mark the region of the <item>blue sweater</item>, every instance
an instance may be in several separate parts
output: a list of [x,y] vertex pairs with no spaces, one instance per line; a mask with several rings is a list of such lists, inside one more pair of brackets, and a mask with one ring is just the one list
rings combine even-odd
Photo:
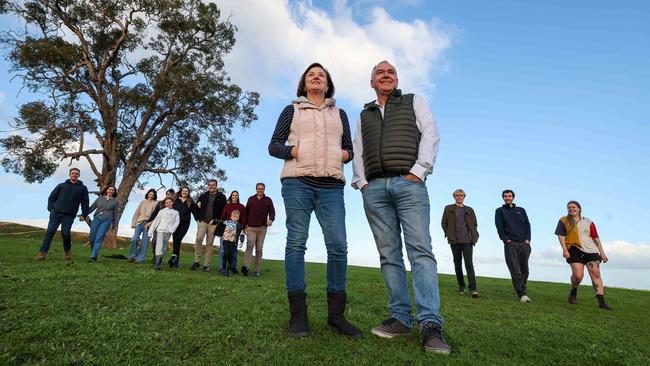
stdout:
[[504,243],[509,240],[516,242],[523,242],[526,240],[531,241],[531,227],[526,212],[522,207],[518,207],[513,204],[513,208],[505,205],[495,210],[495,224],[500,238]]
[[80,203],[82,207],[82,216],[87,216],[89,209],[89,200],[87,187],[82,182],[78,180],[73,184],[69,179],[64,182],[56,186],[49,196],[47,209],[56,213],[72,216],[77,215]]

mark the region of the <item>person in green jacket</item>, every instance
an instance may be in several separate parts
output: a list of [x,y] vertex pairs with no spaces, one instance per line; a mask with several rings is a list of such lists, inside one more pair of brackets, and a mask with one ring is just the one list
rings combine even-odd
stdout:
[[466,295],[466,290],[462,266],[462,262],[464,257],[467,274],[469,289],[472,297],[476,298],[480,297],[476,287],[476,282],[472,256],[473,256],[473,246],[477,243],[479,235],[477,229],[477,221],[475,213],[473,209],[463,203],[466,196],[465,192],[461,189],[457,189],[453,193],[455,204],[448,205],[444,208],[442,218],[441,225],[452,251],[455,269],[459,290],[459,294]]

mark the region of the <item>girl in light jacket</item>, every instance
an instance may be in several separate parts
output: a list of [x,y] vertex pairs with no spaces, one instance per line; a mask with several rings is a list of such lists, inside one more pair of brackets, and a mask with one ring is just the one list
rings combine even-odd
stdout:
[[154,260],[154,268],[159,271],[161,263],[166,250],[168,241],[177,228],[180,222],[180,217],[178,212],[173,209],[174,199],[167,197],[164,202],[166,208],[160,210],[156,217],[151,224],[148,232],[157,232],[156,242],[159,244],[156,247],[156,254]]

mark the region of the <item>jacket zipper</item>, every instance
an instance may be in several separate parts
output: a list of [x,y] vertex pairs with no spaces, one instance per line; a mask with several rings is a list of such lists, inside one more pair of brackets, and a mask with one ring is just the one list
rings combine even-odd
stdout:
[[[381,174],[385,179],[386,177],[384,169],[383,148],[384,136],[384,116],[381,112],[381,110],[377,107],[376,107],[380,115],[381,126],[380,133],[379,153]],[[384,107],[384,114],[386,113],[387,101]]]

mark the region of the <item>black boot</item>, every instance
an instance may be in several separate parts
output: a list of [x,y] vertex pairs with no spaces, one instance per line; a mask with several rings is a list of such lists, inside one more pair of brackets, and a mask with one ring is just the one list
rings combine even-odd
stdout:
[[327,324],[334,329],[343,334],[351,338],[358,338],[363,336],[362,332],[345,318],[344,314],[347,300],[347,296],[346,292],[328,292],[327,294],[328,312],[328,317]]
[[289,327],[289,335],[294,338],[306,337],[309,336],[309,329],[307,312],[306,295],[305,291],[288,291],[288,297],[290,314]]
[[596,295],[596,296],[598,303],[598,307],[602,309],[609,310],[613,310],[613,308],[608,305],[605,301],[604,295]]

